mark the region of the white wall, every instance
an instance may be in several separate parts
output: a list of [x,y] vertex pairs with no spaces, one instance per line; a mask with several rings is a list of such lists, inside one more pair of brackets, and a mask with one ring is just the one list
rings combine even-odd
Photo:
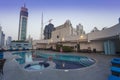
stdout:
[[94,42],[90,42],[80,43],[80,49],[88,49],[89,46],[91,49],[91,50],[96,49],[98,51],[104,51],[103,41],[92,41]]
[[88,34],[88,41],[99,39],[104,38],[112,37],[118,35],[120,35],[120,23],[116,25],[111,27],[104,30],[92,32]]

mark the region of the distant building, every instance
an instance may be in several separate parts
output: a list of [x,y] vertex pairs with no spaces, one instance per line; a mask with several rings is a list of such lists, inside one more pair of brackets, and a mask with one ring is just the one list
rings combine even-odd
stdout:
[[5,35],[2,30],[2,27],[0,25],[0,48],[3,48],[4,47]]
[[63,38],[66,38],[71,36],[75,34],[76,32],[72,26],[71,22],[69,21],[71,20],[67,20],[64,24],[61,25],[56,27],[54,31],[52,33],[52,39],[59,40]]
[[119,25],[120,23],[120,17],[119,19]]
[[32,49],[32,47],[31,43],[30,43],[27,41],[12,41],[11,44],[11,49],[16,50],[21,50],[24,49],[22,50],[27,49]]
[[76,26],[76,30],[78,36],[79,35],[85,34],[85,31],[83,30],[83,26],[80,24]]
[[27,41],[32,44],[33,39],[29,34],[28,40]]
[[95,28],[90,32],[94,32],[99,31],[97,27],[93,27]]
[[10,36],[9,35],[6,41],[6,46],[8,50],[11,46],[12,37]]
[[[87,52],[91,51],[90,52],[96,53],[97,52],[105,54],[120,54],[120,44],[119,46],[120,42],[120,20],[119,18],[119,23],[116,24],[108,28],[106,28],[102,30],[98,30],[97,27],[94,28],[92,32],[86,34],[80,35],[74,35],[74,29],[73,29],[71,24],[69,20],[64,23],[64,24],[57,27],[55,29],[52,33],[52,38],[47,40],[37,40],[33,41],[33,49],[50,49],[52,47],[53,50],[56,50],[57,47],[56,44],[60,45],[58,44],[60,44],[64,46],[68,46],[73,48],[76,51]],[[82,31],[82,27],[78,27],[78,29]]]
[[50,23],[49,24],[45,26],[44,33],[44,39],[50,39],[52,34],[52,32],[54,29],[54,25]]
[[20,16],[19,22],[19,26],[18,39],[19,40],[25,41],[26,39],[27,30],[27,26],[28,14],[28,10],[25,6],[24,4],[24,7],[21,7]]

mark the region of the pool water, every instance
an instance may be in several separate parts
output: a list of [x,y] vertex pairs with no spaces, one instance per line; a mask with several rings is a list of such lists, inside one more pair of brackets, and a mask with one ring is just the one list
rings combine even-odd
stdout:
[[35,64],[37,65],[32,65],[24,69],[31,70],[43,70],[45,67],[43,65]]
[[84,56],[80,56],[67,54],[50,54],[38,53],[40,54],[36,54],[40,56],[38,57],[45,58],[49,59],[49,57],[52,57],[54,62],[56,63],[56,68],[59,69],[73,69],[85,67],[89,66],[95,63],[96,62],[92,59]]
[[[52,54],[37,52],[34,53],[30,52],[16,52],[18,53],[13,53],[14,55],[18,55],[22,57],[20,58],[15,59],[20,63],[18,64],[23,64],[29,62],[33,62],[33,57],[32,56],[33,54],[37,56],[38,58],[42,58],[44,60],[50,60],[51,59],[56,65],[56,69],[76,69],[89,66],[95,63],[96,62],[92,59],[84,56],[80,56],[67,54]],[[40,66],[42,65],[34,65],[29,68],[32,69],[30,68],[39,69],[44,68]]]
[[76,69],[84,67],[83,65],[77,62],[70,61],[58,60],[54,60],[54,61],[56,64],[56,69]]
[[17,60],[19,64],[25,64],[23,63],[33,62],[32,57],[32,53],[30,52],[17,52],[12,54],[15,55],[22,57],[20,58],[16,58],[16,60]]
[[49,63],[41,62],[40,63],[34,64],[29,64],[25,66],[25,69],[30,70],[42,70],[48,67],[49,65]]

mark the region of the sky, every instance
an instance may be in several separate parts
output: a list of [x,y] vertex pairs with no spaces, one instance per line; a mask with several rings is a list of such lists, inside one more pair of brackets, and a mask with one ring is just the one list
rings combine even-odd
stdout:
[[2,30],[3,30],[6,36],[6,38],[11,35],[13,40],[17,40],[18,36],[19,20],[20,9],[24,4],[25,3],[29,13],[28,20],[27,32],[27,36],[32,35],[30,36],[34,38],[32,39],[40,39],[41,23],[41,16],[43,12],[44,18],[44,26],[48,24],[48,20],[51,19],[53,19],[52,23],[53,23],[55,27],[65,23],[65,21],[69,19],[71,22],[73,27],[76,28],[76,24],[77,26],[79,23],[83,25],[85,32],[88,33],[95,27],[96,27],[101,30],[104,27],[111,27],[116,24],[118,23],[118,19],[120,16],[120,0],[0,0],[0,25],[2,26]]

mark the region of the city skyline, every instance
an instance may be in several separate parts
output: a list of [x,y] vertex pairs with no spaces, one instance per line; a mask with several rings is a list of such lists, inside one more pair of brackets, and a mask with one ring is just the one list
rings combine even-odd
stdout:
[[27,28],[28,28],[27,32],[27,36],[31,35],[34,39],[40,39],[41,19],[42,11],[44,15],[44,24],[45,22],[44,27],[49,23],[45,23],[50,19],[53,19],[52,23],[56,26],[54,27],[56,27],[62,24],[68,19],[70,20],[74,28],[80,23],[83,25],[84,29],[87,33],[91,31],[94,27],[98,27],[98,29],[102,29],[104,27],[110,27],[118,23],[118,18],[120,17],[120,13],[119,9],[120,5],[119,6],[120,1],[118,0],[100,0],[102,1],[94,0],[89,1],[87,0],[63,0],[59,1],[53,0],[38,0],[34,1],[26,0],[15,0],[11,1],[7,0],[3,0],[5,1],[1,1],[0,6],[1,13],[0,18],[0,23],[6,36],[12,36],[14,41],[14,38],[16,41],[18,36],[19,20],[19,15],[20,9],[26,2],[26,7],[28,8],[29,16],[28,20],[28,24]]

